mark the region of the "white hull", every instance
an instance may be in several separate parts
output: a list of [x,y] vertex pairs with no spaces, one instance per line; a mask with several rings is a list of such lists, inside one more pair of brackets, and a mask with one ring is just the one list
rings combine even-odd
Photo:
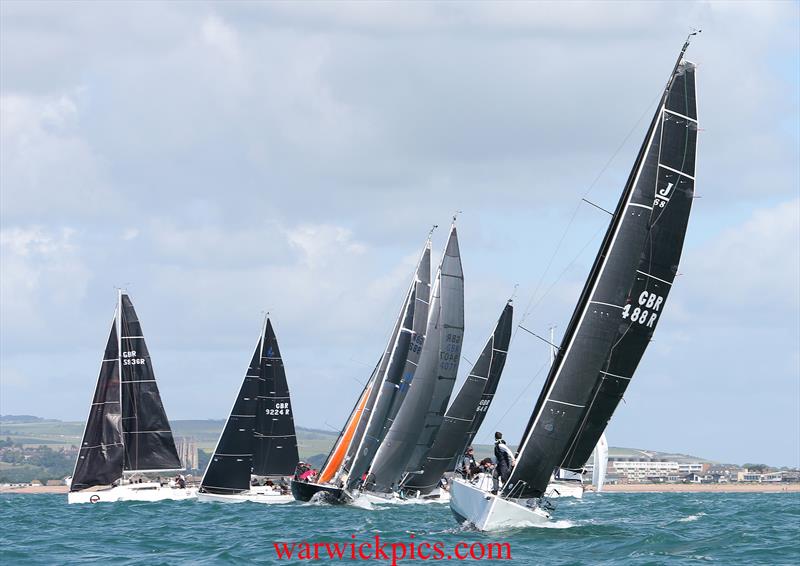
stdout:
[[284,504],[293,502],[294,498],[291,493],[283,494],[279,491],[271,490],[266,490],[263,488],[256,488],[247,492],[236,494],[215,494],[202,492],[197,494],[198,501],[229,503],[240,503],[249,502],[265,504]]
[[488,531],[542,525],[549,521],[550,515],[545,511],[537,507],[528,506],[524,500],[509,500],[493,495],[477,486],[460,479],[456,479],[451,482],[451,497],[450,506],[452,511],[460,521],[465,521],[479,530]]
[[68,493],[68,503],[92,503],[126,501],[146,501],[150,502],[166,500],[180,500],[193,499],[197,497],[197,488],[186,488],[182,489],[162,486],[156,482],[124,485],[100,490],[85,490]]
[[583,484],[576,482],[565,482],[554,480],[548,486],[545,492],[545,497],[549,499],[571,497],[579,499],[583,498],[584,489]]

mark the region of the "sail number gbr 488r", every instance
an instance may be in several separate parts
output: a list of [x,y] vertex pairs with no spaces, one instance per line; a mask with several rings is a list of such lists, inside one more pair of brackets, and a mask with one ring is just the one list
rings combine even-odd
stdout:
[[638,298],[638,306],[632,309],[632,304],[626,304],[622,311],[622,317],[624,320],[630,318],[630,322],[637,322],[650,328],[652,328],[656,321],[661,307],[664,301],[664,297],[648,291],[642,291]]

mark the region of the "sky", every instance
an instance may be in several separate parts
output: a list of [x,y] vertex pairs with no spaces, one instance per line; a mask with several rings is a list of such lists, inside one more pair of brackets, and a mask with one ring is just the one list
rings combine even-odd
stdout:
[[[233,401],[268,310],[281,345],[298,425],[338,431],[387,339],[428,232],[434,223],[434,262],[438,262],[451,218],[456,211],[465,278],[466,318],[461,380],[478,354],[508,298],[515,296],[515,320],[536,333],[563,332],[610,218],[580,200],[584,196],[600,206],[613,209],[683,40],[692,28],[702,28],[687,54],[698,66],[699,132],[696,195],[679,273],[652,343],[606,433],[611,445],[686,453],[724,462],[800,466],[800,10],[797,2],[479,3],[1,2],[0,10],[0,412],[81,421],[87,413],[116,300],[116,287],[127,287],[141,318],[166,410],[172,419],[225,418]],[[525,332],[517,332],[493,407],[477,440],[486,443],[498,429],[513,443],[519,439],[543,383],[548,346]]]

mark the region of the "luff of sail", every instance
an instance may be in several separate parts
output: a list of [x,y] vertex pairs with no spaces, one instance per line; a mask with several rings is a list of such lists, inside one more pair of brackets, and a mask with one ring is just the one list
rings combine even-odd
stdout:
[[[353,489],[361,484],[361,479],[372,463],[380,444],[388,430],[386,423],[391,412],[401,405],[407,389],[400,386],[403,381],[409,383],[413,378],[424,338],[422,334],[427,317],[430,270],[430,240],[428,240],[418,263],[399,316],[385,353],[381,366],[386,365],[375,402],[371,408],[366,424],[366,429],[355,452],[355,458],[350,469],[348,488]],[[424,298],[419,301],[418,293],[424,294]]]
[[259,391],[262,336],[260,336],[245,376],[235,401],[202,479],[201,484],[201,491],[212,493],[231,494],[249,490],[251,473],[253,466],[253,438],[256,415],[257,398]]
[[292,474],[299,460],[296,434],[289,390],[284,366],[277,340],[271,321],[267,317],[263,334],[260,364],[259,390],[257,402],[253,444],[253,474],[261,476],[283,476]]
[[124,449],[124,471],[148,471],[177,470],[182,468],[175,446],[172,432],[162,403],[148,351],[137,314],[127,293],[120,292],[119,336],[120,344],[122,427]]
[[482,352],[445,415],[442,425],[433,444],[425,457],[421,473],[408,475],[402,485],[405,491],[418,491],[422,494],[430,493],[436,487],[453,460],[458,457],[465,444],[471,440],[471,426],[480,408],[479,404],[488,382],[493,381],[495,387],[502,374],[510,341],[513,315],[513,307],[509,302],[504,308],[498,321]]
[[119,372],[119,343],[117,331],[117,314],[116,312],[105,350],[97,383],[82,439],[70,486],[70,491],[77,491],[88,487],[111,484],[122,476],[124,450],[122,441]]
[[[620,328],[631,325],[623,316],[626,307],[639,299],[633,296],[637,274],[653,221],[660,213],[657,209],[665,168],[661,161],[661,148],[673,147],[689,134],[689,128],[676,128],[664,118],[670,112],[665,104],[680,83],[674,78],[690,65],[682,60],[688,41],[679,57],[620,199],[600,250],[564,336],[562,344],[522,439],[517,464],[503,490],[503,496],[521,498],[539,497],[543,494],[553,470],[567,459],[594,399],[611,351],[619,345]],[[655,308],[654,304],[648,307],[647,327]],[[632,373],[618,375],[630,380]]]
[[694,64],[684,61],[679,64],[666,98],[662,115],[662,140],[660,146],[654,205],[634,282],[622,312],[622,323],[618,328],[614,343],[601,367],[590,407],[564,459],[564,467],[576,469],[582,467],[589,458],[626,390],[658,324],[677,272],[694,194],[697,118],[695,94],[695,71]]
[[463,294],[459,308],[458,293],[463,291],[463,286],[455,284],[453,280],[463,281],[456,229],[454,224],[450,232],[431,295],[425,338],[418,366],[406,396],[374,459],[369,475],[374,488],[380,491],[389,491],[396,488],[419,438],[436,384],[440,374],[447,376],[453,370],[450,360],[440,360],[442,351],[452,345],[461,345],[463,332]]

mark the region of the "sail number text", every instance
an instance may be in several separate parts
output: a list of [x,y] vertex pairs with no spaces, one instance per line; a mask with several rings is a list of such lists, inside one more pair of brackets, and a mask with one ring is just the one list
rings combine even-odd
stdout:
[[630,317],[631,322],[637,322],[650,328],[652,328],[656,321],[661,307],[664,301],[664,297],[648,291],[643,291],[638,298],[638,305],[633,309],[631,304],[626,304],[622,312],[622,318],[627,319]]
[[445,342],[440,351],[440,370],[446,371],[456,369],[459,359],[462,338],[461,334],[447,333],[445,338]]
[[137,353],[134,349],[133,351],[127,351],[122,353],[122,364],[127,366],[130,365],[145,365],[145,359],[136,357]]
[[265,410],[266,415],[274,416],[283,415],[289,415],[290,411],[289,402],[280,402],[276,403],[274,408],[268,409]]
[[489,399],[482,399],[479,403],[476,412],[478,413],[485,412],[488,410],[491,400]]

